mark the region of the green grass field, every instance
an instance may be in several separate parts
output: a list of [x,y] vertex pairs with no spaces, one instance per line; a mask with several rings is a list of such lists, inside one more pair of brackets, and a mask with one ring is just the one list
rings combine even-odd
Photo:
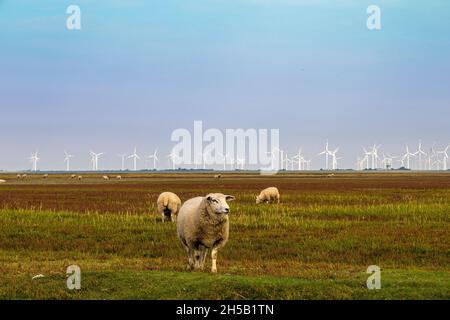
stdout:
[[[450,299],[450,174],[338,174],[332,179],[318,173],[309,175],[285,174],[269,177],[247,174],[226,174],[223,180],[214,181],[209,174],[125,175],[123,181],[101,181],[97,176],[90,176],[82,182],[69,182],[65,176],[54,176],[44,181],[37,176],[25,181],[15,181],[9,176],[0,177],[9,181],[0,186],[0,299]],[[177,238],[175,223],[161,223],[156,211],[156,196],[167,189],[178,193],[183,200],[214,191],[236,195],[237,200],[231,203],[230,241],[218,254],[218,275],[186,271],[186,256]],[[254,205],[254,197],[261,188],[276,185],[282,194],[281,205]],[[82,289],[71,291],[66,288],[66,267],[72,264],[80,265],[82,272]],[[368,265],[378,265],[381,269],[381,290],[368,290],[366,285]],[[45,278],[31,279],[36,274],[44,274]]]

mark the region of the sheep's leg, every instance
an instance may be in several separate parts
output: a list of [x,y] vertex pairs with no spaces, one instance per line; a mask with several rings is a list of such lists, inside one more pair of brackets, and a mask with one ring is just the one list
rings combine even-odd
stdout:
[[204,268],[205,263],[207,254],[208,254],[208,248],[204,248],[202,252],[201,261],[201,270],[205,269]]
[[194,250],[190,249],[189,258],[189,264],[190,270],[193,270],[195,267],[195,261],[194,254]]
[[185,249],[187,253],[188,259],[188,269],[191,270],[194,268],[193,250],[188,247],[189,246],[185,246]]
[[164,222],[164,214],[163,210],[160,206],[159,203],[157,207],[158,212],[161,216],[162,218],[162,222]]
[[194,257],[195,265],[195,269],[200,269],[201,265],[201,260],[202,252],[199,250],[194,250]]
[[216,262],[217,258],[218,248],[216,247],[217,248],[213,248],[211,252],[212,263],[211,272],[213,273],[217,273],[217,269]]
[[164,221],[163,222],[167,221],[171,221],[172,212],[171,211],[169,208],[164,208],[163,211],[163,217]]

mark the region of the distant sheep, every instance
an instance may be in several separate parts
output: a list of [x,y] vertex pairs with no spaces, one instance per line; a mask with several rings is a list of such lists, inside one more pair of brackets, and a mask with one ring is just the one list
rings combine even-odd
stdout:
[[7,180],[0,179],[0,183],[5,183],[6,181]]
[[158,211],[162,217],[162,222],[169,221],[175,221],[181,206],[181,201],[179,197],[175,194],[171,192],[162,192],[159,196],[157,200],[157,205]]
[[18,174],[17,173],[17,178],[18,180],[22,179],[22,175]]
[[48,174],[44,174],[43,177],[43,179],[47,179],[48,178]]
[[229,236],[229,219],[228,215],[230,211],[227,201],[232,201],[236,198],[230,195],[226,195],[219,193],[211,193],[206,196],[193,198],[185,202],[181,208],[177,220],[177,233],[187,253],[189,269],[203,269],[208,251],[211,250],[212,265],[211,272],[216,274],[217,270],[216,262],[218,250],[224,246],[228,240]]
[[70,177],[70,179],[75,179],[78,177],[74,174],[73,173]]
[[122,176],[119,175],[117,176],[116,177],[117,180],[122,180]]
[[332,178],[336,175],[333,173],[329,174],[327,176],[328,178]]
[[214,179],[221,179],[222,175],[220,174],[216,174],[218,175],[214,175]]
[[279,203],[280,201],[280,195],[278,189],[275,187],[270,187],[261,191],[259,195],[256,198],[256,204],[265,203],[272,203],[276,202]]
[[110,180],[109,176],[106,176],[106,175],[101,178],[104,180]]
[[28,177],[27,174],[22,174],[21,178],[24,179],[26,179]]
[[80,174],[77,178],[80,182],[83,178]]

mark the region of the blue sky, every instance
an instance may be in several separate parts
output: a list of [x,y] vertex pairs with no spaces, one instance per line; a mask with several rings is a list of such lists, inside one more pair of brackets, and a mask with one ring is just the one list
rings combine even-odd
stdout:
[[[173,145],[169,136],[175,128],[192,128],[194,120],[202,120],[206,128],[279,128],[283,148],[294,153],[301,145],[310,158],[318,153],[327,138],[332,146],[341,146],[344,167],[352,166],[362,145],[381,143],[387,151],[395,153],[407,143],[413,145],[421,138],[426,145],[450,143],[450,2],[444,0],[427,1],[235,0],[76,1],[46,0],[40,1],[0,0],[0,165],[0,169],[22,169],[30,167],[27,158],[36,148],[40,151],[42,169],[63,169],[63,149],[75,154],[72,167],[80,169],[89,167],[89,149],[106,152],[103,168],[117,168],[121,162],[116,153],[131,152],[135,144],[142,153],[150,154],[156,147],[167,153]],[[379,5],[382,13],[382,30],[370,32],[366,27],[366,7],[371,4]],[[66,7],[71,4],[79,5],[82,12],[82,31],[66,30]],[[323,159],[313,158],[314,167],[323,166]]]

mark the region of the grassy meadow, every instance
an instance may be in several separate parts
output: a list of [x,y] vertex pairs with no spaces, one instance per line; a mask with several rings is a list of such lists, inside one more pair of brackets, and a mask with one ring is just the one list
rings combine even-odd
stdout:
[[[31,175],[25,180],[17,180],[14,175],[0,175],[7,182],[0,185],[0,299],[450,299],[450,173],[338,173],[331,178],[319,173],[284,173],[273,176],[262,176],[250,173],[226,173],[221,180],[213,180],[213,173],[152,173],[122,174],[123,180],[102,181],[101,175],[87,174],[82,181],[70,180],[67,175],[52,175],[46,180],[40,175]],[[210,258],[204,272],[186,272],[187,259],[177,237],[175,223],[162,223],[156,211],[156,198],[161,191],[174,191],[184,200],[211,192],[220,192],[236,196],[236,201],[230,203],[230,241],[218,254],[218,275],[209,274]],[[269,186],[279,187],[282,202],[278,205],[255,205],[255,197],[260,190]],[[70,291],[66,286],[66,267],[72,264],[80,265],[82,272],[82,289]],[[381,269],[381,290],[368,290],[366,269],[369,265],[378,265]],[[31,280],[36,274],[44,274],[43,278]]]

